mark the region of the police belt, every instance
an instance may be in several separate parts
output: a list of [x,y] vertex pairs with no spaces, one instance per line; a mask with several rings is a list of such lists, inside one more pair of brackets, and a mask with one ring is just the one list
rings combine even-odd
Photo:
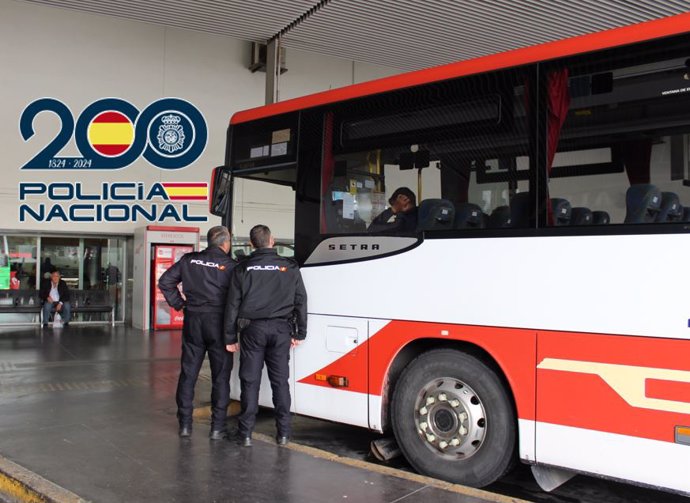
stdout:
[[296,319],[292,316],[287,317],[263,318],[252,319],[244,318],[237,318],[237,331],[241,333],[244,330],[253,322],[263,322],[275,320],[283,320],[288,322],[291,326],[291,336],[297,335],[297,326]]
[[265,318],[256,318],[252,319],[246,318],[241,318],[241,317],[237,319],[237,327],[240,329],[244,328],[253,322],[260,322],[276,320],[282,320],[289,321],[293,320],[291,316],[279,316],[281,317]]

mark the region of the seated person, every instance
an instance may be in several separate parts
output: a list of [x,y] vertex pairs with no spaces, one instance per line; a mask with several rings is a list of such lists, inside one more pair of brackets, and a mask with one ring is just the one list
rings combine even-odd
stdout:
[[416,231],[418,218],[415,194],[408,187],[401,187],[396,189],[388,201],[390,206],[374,219],[367,229],[370,232],[403,233],[413,233]]
[[65,281],[61,279],[61,272],[57,269],[53,269],[49,278],[42,281],[39,295],[43,302],[43,327],[47,327],[51,312],[54,308],[56,313],[60,313],[65,328],[69,325],[71,311],[70,300],[70,291]]

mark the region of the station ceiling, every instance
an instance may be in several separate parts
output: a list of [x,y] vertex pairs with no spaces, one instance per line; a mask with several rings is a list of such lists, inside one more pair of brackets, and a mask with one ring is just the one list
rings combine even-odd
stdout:
[[690,11],[690,0],[192,0],[24,0],[36,3],[223,35],[249,41],[263,42],[281,33],[282,46],[317,53],[406,70],[413,70],[471,58],[650,20]]

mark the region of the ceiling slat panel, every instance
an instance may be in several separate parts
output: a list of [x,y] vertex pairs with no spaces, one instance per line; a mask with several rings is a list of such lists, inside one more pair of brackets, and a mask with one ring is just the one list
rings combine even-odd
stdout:
[[[690,0],[462,0],[331,0],[284,35],[281,42],[285,47],[402,69],[417,69],[475,57],[641,22],[690,11]],[[224,35],[245,40],[262,41],[270,38],[318,4],[319,0],[150,0],[24,0],[32,2],[176,27]]]
[[107,15],[174,27],[224,35],[245,40],[264,41],[318,3],[320,0],[220,0],[196,0],[192,2],[184,0],[24,0],[30,2],[83,11],[95,14]]

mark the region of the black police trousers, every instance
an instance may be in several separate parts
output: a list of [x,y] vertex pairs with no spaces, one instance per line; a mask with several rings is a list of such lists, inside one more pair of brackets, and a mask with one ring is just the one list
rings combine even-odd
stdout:
[[184,316],[182,343],[181,370],[178,383],[176,397],[178,411],[177,415],[180,425],[192,425],[194,388],[207,351],[209,356],[212,378],[212,430],[225,430],[225,423],[229,401],[230,388],[229,381],[233,363],[232,354],[226,351],[223,337],[224,327],[224,313],[195,312],[186,310]]
[[259,393],[263,366],[265,361],[271,386],[277,432],[279,436],[290,436],[290,407],[291,401],[289,385],[289,362],[291,342],[291,327],[289,321],[284,319],[251,320],[250,325],[242,330],[240,342],[240,369],[239,374],[241,386],[241,412],[239,418],[238,435],[242,437],[250,436],[254,428],[258,406]]

